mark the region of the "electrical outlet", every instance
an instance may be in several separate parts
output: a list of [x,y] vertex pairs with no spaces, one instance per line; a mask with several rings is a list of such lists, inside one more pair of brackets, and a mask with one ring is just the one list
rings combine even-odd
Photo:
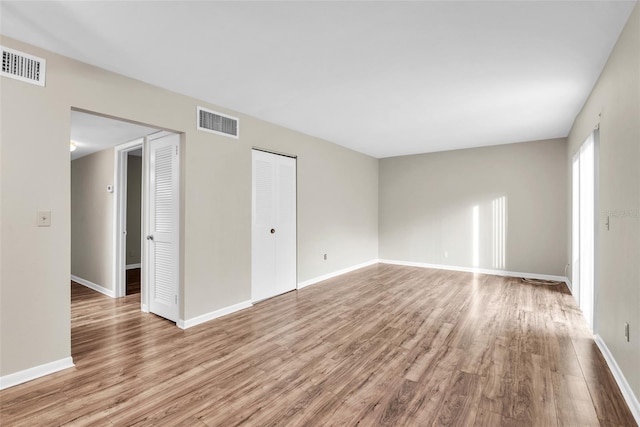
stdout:
[[37,214],[37,226],[40,227],[49,227],[51,224],[51,212],[49,211],[38,211]]
[[323,258],[326,262],[327,258],[327,254],[325,253],[323,257]]
[[628,342],[630,341],[629,324],[628,322],[625,322],[624,332],[626,341]]

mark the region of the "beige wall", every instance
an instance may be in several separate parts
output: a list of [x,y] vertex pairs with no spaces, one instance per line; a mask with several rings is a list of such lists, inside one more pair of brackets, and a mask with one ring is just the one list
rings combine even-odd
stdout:
[[[51,95],[52,91],[0,77],[0,149],[1,153],[0,176],[0,296],[0,376],[70,356],[70,312],[69,308],[70,290],[70,177],[69,138],[70,110],[59,106],[60,101]],[[51,227],[36,227],[36,214],[38,210],[51,210]],[[3,38],[2,42],[4,46],[23,47]],[[51,84],[56,85],[55,73]]]
[[[573,126],[568,139],[568,163],[596,124],[600,123],[599,182],[599,203],[596,208],[600,218],[597,235],[600,245],[596,260],[597,275],[595,317],[595,332],[601,336],[622,370],[636,396],[640,397],[640,155],[640,6],[636,5],[598,81]],[[604,228],[606,212],[628,212],[627,216],[610,216],[610,231]],[[624,338],[624,322],[630,323],[631,340],[627,343]],[[571,260],[570,234],[568,234],[568,260]],[[568,189],[572,185],[568,176]]]
[[142,197],[141,191],[142,189],[142,157],[129,154],[127,158],[127,212],[126,218],[127,224],[126,247],[126,265],[141,263],[141,219]]
[[[183,133],[181,154],[182,174],[182,301],[179,317],[187,319],[250,299],[251,227],[251,147],[256,146],[298,155],[298,280],[302,281],[377,258],[377,160],[318,139],[136,81],[29,46],[4,36],[0,41],[3,45],[45,58],[47,62],[47,80],[44,88],[5,78],[0,79],[1,88],[0,251],[0,301],[2,345],[0,349],[0,375],[5,375],[70,356],[70,173],[68,145],[70,134],[70,111],[73,107]],[[240,140],[196,131],[195,113],[197,104],[240,117]],[[52,227],[42,228],[35,227],[36,211],[52,210]],[[329,253],[328,261],[322,261],[322,253]]]
[[114,220],[113,213],[114,193],[107,192],[107,185],[114,185],[114,149],[108,149],[71,161],[71,274],[113,291],[113,224]]
[[[380,163],[380,258],[385,259],[464,267],[473,267],[539,274],[564,275],[566,244],[566,189],[557,183],[566,181],[566,140],[558,139],[381,159]],[[504,227],[494,227],[494,201],[504,198],[506,223]],[[474,265],[474,244],[473,211],[475,205],[478,211],[477,243],[478,265]],[[494,250],[503,246],[505,265],[494,259]],[[494,243],[501,228],[506,232],[505,245]]]

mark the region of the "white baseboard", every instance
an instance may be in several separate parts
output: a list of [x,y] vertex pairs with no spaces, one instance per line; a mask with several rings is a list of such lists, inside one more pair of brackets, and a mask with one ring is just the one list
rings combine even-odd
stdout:
[[112,290],[103,287],[90,281],[84,279],[76,276],[71,274],[71,280],[89,288],[115,299],[115,292]]
[[507,271],[503,270],[456,266],[404,261],[382,259],[378,261],[384,264],[388,264],[408,266],[446,270],[453,271],[467,272],[484,274],[511,277],[516,277],[554,281],[566,282],[568,279],[563,276],[531,273]]
[[308,286],[330,279],[359,269],[365,267],[376,264],[380,261],[375,259],[360,264],[349,267],[330,273],[302,282],[298,283],[297,289],[301,289]]
[[[240,310],[251,307],[253,304],[251,300],[242,302],[198,316],[197,317],[185,320],[178,319],[177,326],[182,329],[186,329]],[[298,285],[297,289],[311,285],[330,278],[334,277],[371,265],[375,264],[379,261],[376,259],[358,265],[347,268],[325,275],[300,283]]]
[[141,263],[137,263],[135,264],[127,264],[125,268],[127,270],[139,268],[141,268]]
[[609,350],[606,344],[600,335],[596,334],[594,339],[610,369],[620,389],[627,404],[635,419],[637,424],[640,425],[640,403],[634,393],[627,381],[622,371],[618,365],[615,359]]
[[71,357],[62,359],[34,367],[11,374],[0,377],[0,390],[1,390],[42,377],[65,369],[71,368],[75,366]]
[[570,279],[567,277],[565,277],[564,281],[572,295],[573,295],[572,283]]
[[177,326],[182,329],[186,329],[232,313],[252,306],[251,301],[245,301],[236,304],[213,311],[190,319],[184,320],[180,319],[177,323]]

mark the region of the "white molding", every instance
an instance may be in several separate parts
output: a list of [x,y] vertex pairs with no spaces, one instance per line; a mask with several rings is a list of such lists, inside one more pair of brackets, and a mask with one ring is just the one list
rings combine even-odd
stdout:
[[567,277],[565,277],[564,281],[568,288],[571,294],[572,295],[573,295],[573,291],[572,284],[571,280]]
[[189,319],[185,320],[179,319],[177,323],[177,326],[182,329],[187,329],[214,319],[221,317],[252,306],[251,301],[244,301],[239,303],[226,307]]
[[369,261],[356,265],[349,267],[330,273],[307,280],[303,282],[298,283],[297,289],[301,289],[308,286],[330,279],[365,267],[373,265],[378,263],[380,261],[378,259],[374,259]]
[[115,298],[115,292],[102,286],[87,280],[71,274],[71,280],[89,288],[112,298]]
[[126,258],[126,212],[127,190],[127,176],[128,152],[142,148],[144,156],[144,138],[137,138],[135,139],[118,145],[114,147],[114,177],[113,212],[113,266],[112,265],[114,296],[122,297],[126,295],[126,278],[125,274]]
[[569,279],[563,276],[560,276],[534,273],[516,272],[503,270],[456,266],[435,264],[417,262],[403,261],[382,259],[378,261],[384,264],[388,264],[427,268],[454,271],[477,273],[509,277],[515,277],[544,280],[565,282]]
[[65,369],[71,368],[75,366],[72,357],[68,357],[58,360],[40,365],[11,374],[0,377],[0,390],[1,390],[33,380]]
[[141,268],[141,263],[137,263],[135,264],[127,264],[125,268],[128,270],[132,269]]
[[600,350],[620,389],[627,404],[635,419],[636,423],[640,425],[640,403],[631,388],[618,364],[600,335],[596,334],[594,338],[596,344]]

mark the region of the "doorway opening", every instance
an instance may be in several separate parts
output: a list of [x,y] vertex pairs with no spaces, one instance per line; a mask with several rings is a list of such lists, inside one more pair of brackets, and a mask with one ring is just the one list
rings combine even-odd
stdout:
[[[142,311],[155,313],[174,322],[178,321],[179,282],[179,160],[180,134],[82,111],[71,110],[71,138],[76,150],[71,152],[71,265],[72,281],[114,298],[137,295]],[[163,239],[169,234],[170,240]]]
[[141,292],[141,264],[142,242],[143,237],[142,232],[142,162],[143,154],[142,147],[127,153],[127,195],[126,218],[127,224],[126,228],[127,232],[126,237],[126,265],[125,296]]
[[[115,147],[115,188],[117,189],[114,209],[115,217],[114,226],[115,230],[114,273],[116,297],[120,297],[141,293],[142,273],[142,246],[143,236],[142,232],[143,218],[143,160],[144,138],[141,138]],[[144,305],[141,300],[143,311]]]

